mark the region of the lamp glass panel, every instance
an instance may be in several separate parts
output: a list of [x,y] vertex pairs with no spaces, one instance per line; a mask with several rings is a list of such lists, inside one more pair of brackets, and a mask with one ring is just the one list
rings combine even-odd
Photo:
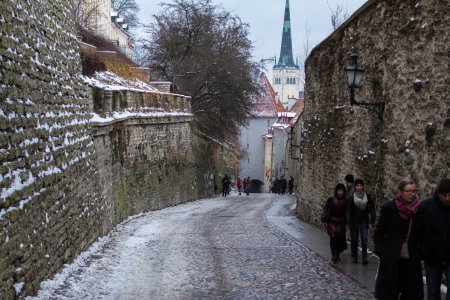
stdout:
[[364,74],[364,70],[358,67],[356,67],[354,73],[354,87],[358,88],[360,85]]
[[347,66],[346,70],[347,82],[349,87],[354,87],[355,79],[355,66],[351,65],[352,66]]

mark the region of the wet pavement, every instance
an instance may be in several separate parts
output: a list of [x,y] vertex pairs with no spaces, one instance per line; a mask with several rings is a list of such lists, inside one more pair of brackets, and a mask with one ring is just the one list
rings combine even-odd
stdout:
[[348,242],[348,248],[340,255],[341,261],[337,263],[331,262],[331,255],[329,243],[329,237],[325,231],[317,227],[301,221],[295,215],[296,199],[292,196],[278,197],[272,208],[268,212],[266,216],[268,220],[274,223],[281,229],[299,241],[308,248],[313,251],[319,256],[328,261],[330,265],[353,279],[366,288],[372,293],[374,292],[375,278],[378,266],[378,258],[369,251],[368,261],[369,265],[362,265],[359,251],[359,260],[357,264],[351,262],[350,244]]
[[368,266],[351,264],[350,258],[343,255],[339,265],[332,264],[329,258],[328,237],[325,233],[299,221],[293,215],[294,197],[269,194],[254,194],[250,196],[236,195],[206,199],[136,216],[121,224],[108,235],[95,244],[52,280],[44,283],[36,299],[373,299],[371,283],[374,275],[375,262],[371,261]]

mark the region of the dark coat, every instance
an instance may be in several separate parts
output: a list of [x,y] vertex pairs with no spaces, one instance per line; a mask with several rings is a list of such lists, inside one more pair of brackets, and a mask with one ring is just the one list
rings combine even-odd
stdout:
[[325,205],[321,221],[327,225],[327,231],[330,237],[346,237],[346,217],[345,219],[346,212],[347,200],[345,199],[339,200],[334,197],[329,197]]
[[[380,258],[378,272],[375,287],[375,297],[379,299],[396,299],[395,296],[398,296],[400,284],[399,272],[400,254],[401,246],[407,235],[409,224],[409,220],[405,220],[400,218],[397,207],[394,200],[392,200],[382,206],[379,219],[374,230],[374,238],[375,252]],[[409,241],[409,250],[410,258],[407,263],[407,278],[400,278],[407,283],[413,296],[407,299],[423,299],[424,295],[423,288],[422,269],[421,260],[422,246],[425,240],[426,233],[425,222],[425,217],[423,208],[419,207],[413,218]]]
[[222,179],[223,188],[228,188],[230,185],[230,181],[228,177],[227,176]]
[[375,207],[370,195],[366,193],[368,200],[366,207],[364,210],[359,209],[354,202],[354,193],[350,193],[347,198],[347,211],[346,216],[347,220],[347,224],[351,227],[358,225],[359,226],[365,226],[367,229],[369,226],[369,222],[374,225],[376,216]]
[[291,178],[288,183],[288,187],[292,189],[294,184],[294,180],[295,179]]
[[450,263],[450,208],[441,203],[437,195],[436,195],[426,200],[421,204],[425,211],[427,228],[427,240],[425,244],[424,259],[427,262],[445,262]]

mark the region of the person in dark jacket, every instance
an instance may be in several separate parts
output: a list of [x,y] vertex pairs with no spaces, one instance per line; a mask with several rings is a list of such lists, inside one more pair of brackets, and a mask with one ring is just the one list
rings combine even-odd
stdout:
[[326,202],[322,216],[321,220],[324,224],[327,229],[327,232],[330,237],[330,246],[332,257],[332,262],[337,263],[340,259],[339,255],[347,248],[346,237],[346,218],[345,218],[347,202],[346,198],[345,187],[342,183],[338,183],[335,188],[333,196],[329,197]]
[[285,178],[283,177],[285,176],[281,176],[280,182],[281,194],[284,195],[286,190],[287,184],[287,182]]
[[[427,288],[427,300],[439,300],[441,294],[440,290],[442,274],[444,273],[449,283],[450,275],[450,179],[445,178],[438,183],[434,196],[426,200],[421,204],[425,212],[428,234],[424,254]],[[446,299],[450,300],[450,294],[447,283],[447,290]]]
[[354,177],[352,174],[347,174],[344,179],[345,180],[347,195],[353,194],[354,190],[353,191]]
[[246,193],[247,196],[251,195],[250,194],[251,186],[252,186],[250,177],[249,175],[245,181]]
[[364,183],[362,179],[356,179],[354,182],[354,192],[348,195],[347,212],[346,216],[347,218],[347,224],[350,228],[351,240],[351,254],[353,263],[357,263],[358,259],[358,242],[359,236],[361,237],[362,257],[362,262],[364,265],[368,264],[367,251],[369,222],[373,226],[375,222],[375,206],[370,195],[364,192]]
[[[398,183],[395,198],[382,206],[379,219],[374,230],[374,252],[380,258],[375,285],[375,298],[380,299],[400,299],[409,300],[424,299],[421,258],[422,250],[426,235],[425,218],[424,211],[420,205],[419,198],[416,191],[416,184],[410,179],[403,179]],[[401,251],[405,240],[407,240],[405,252]],[[402,257],[401,252],[406,254]]]
[[278,193],[279,195],[280,189],[280,182],[278,178],[278,176],[274,181],[272,188],[272,193]]
[[293,176],[290,176],[290,178],[288,182],[288,186],[289,194],[292,194],[293,192],[294,180]]
[[222,180],[222,196],[226,197],[226,196],[228,193],[230,185],[230,180],[228,176],[229,175],[225,175],[223,179]]

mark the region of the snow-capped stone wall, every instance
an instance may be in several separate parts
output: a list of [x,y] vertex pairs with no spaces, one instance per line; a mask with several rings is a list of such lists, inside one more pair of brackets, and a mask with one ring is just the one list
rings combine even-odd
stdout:
[[[345,23],[312,51],[306,63],[305,111],[295,128],[296,136],[295,144],[300,144],[301,148],[295,150],[300,161],[289,167],[296,170],[294,177],[299,180],[298,216],[312,223],[320,224],[320,215],[324,204],[338,182],[344,182],[344,177],[348,172],[366,180],[366,190],[374,196],[378,208],[386,201],[392,198],[395,184],[403,177],[410,176],[417,181],[420,198],[428,197],[441,177],[450,177],[450,37],[448,33],[450,21],[450,2],[427,0],[408,1],[370,0],[365,4]],[[350,54],[353,46],[359,54],[358,64],[365,69],[362,87],[355,91],[356,100],[363,102],[385,101],[384,120],[380,121],[375,113],[362,107],[349,105],[350,94],[343,69],[351,63]]]
[[66,0],[54,1],[2,1],[0,12],[0,99],[0,293],[0,299],[9,299],[35,291],[41,280],[51,275],[63,264],[71,259],[102,233],[103,200],[96,186],[95,147],[89,125],[91,116],[88,110],[87,88],[80,77],[81,69],[78,44],[75,37],[72,11]]
[[160,92],[148,85],[137,83],[131,85],[110,73],[101,74],[102,78],[86,78],[81,75],[81,65],[71,6],[74,2],[67,0],[7,0],[2,2],[0,10],[0,274],[0,299],[21,299],[37,291],[41,281],[54,275],[64,264],[69,262],[94,241],[130,215],[195,199],[211,193],[211,171],[226,169],[226,163],[219,167],[214,164],[229,158],[222,155],[213,163],[210,156],[224,148],[217,142],[213,143],[193,132],[190,98]]

